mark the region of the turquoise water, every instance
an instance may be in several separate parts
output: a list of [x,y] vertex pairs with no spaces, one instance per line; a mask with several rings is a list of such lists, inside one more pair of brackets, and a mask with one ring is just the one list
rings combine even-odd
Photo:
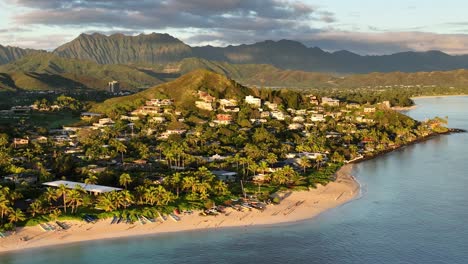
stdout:
[[[267,227],[243,228],[161,235],[108,241],[100,241],[34,250],[0,256],[0,264],[114,263],[243,263],[357,263],[362,264],[393,263],[468,263],[468,229],[466,225],[468,218],[468,134],[457,134],[436,138],[357,165],[354,173],[362,184],[362,198],[327,212],[315,219],[299,223]],[[450,126],[468,129],[468,97],[417,99],[419,107],[407,113],[417,119],[436,116],[449,116]]]

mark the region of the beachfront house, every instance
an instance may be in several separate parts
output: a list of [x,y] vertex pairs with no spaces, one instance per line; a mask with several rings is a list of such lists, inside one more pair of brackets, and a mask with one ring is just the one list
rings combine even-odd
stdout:
[[61,180],[57,180],[59,181],[46,182],[42,184],[45,186],[54,187],[59,187],[62,185],[69,189],[74,189],[81,188],[86,191],[95,194],[100,194],[115,191],[120,191],[123,189],[114,187],[104,186],[100,185],[88,184],[77,182]]

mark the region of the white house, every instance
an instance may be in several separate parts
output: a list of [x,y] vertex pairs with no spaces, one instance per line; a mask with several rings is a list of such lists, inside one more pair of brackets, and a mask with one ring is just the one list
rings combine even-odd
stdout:
[[249,95],[245,97],[245,101],[246,103],[256,107],[261,107],[261,99],[259,98],[254,97],[254,96]]

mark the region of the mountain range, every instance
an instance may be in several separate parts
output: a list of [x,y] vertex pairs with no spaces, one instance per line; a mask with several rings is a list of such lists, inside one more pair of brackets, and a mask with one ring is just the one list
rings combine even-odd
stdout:
[[121,82],[123,88],[128,90],[149,87],[169,81],[196,69],[205,69],[225,75],[243,84],[276,87],[309,87],[313,88],[346,86],[350,87],[388,85],[411,85],[416,84],[448,86],[468,85],[467,71],[461,69],[468,68],[468,55],[452,56],[439,51],[419,52],[408,52],[379,56],[363,56],[346,51],[327,52],[315,47],[307,47],[301,43],[289,40],[265,41],[252,44],[222,47],[191,47],[180,40],[167,34],[142,34],[135,36],[116,34],[108,36],[96,33],[82,35],[50,52],[0,46],[0,89],[1,90],[62,89],[105,89],[108,81],[116,80]]
[[[440,51],[416,52],[403,52],[390,55],[374,56],[363,56],[347,51],[328,52],[316,47],[308,47],[297,41],[287,40],[273,41],[269,40],[252,44],[244,44],[235,46],[219,47],[208,46],[198,47],[191,47],[180,40],[167,34],[150,33],[146,35],[128,36],[121,34],[106,35],[96,33],[92,34],[82,34],[73,40],[58,47],[52,53],[60,57],[93,61],[99,64],[164,64],[181,61],[186,58],[197,58],[234,64],[269,64],[281,69],[290,70],[297,70],[345,74],[354,73],[385,72],[399,71],[409,72],[451,70],[468,68],[468,55],[451,56]],[[8,63],[32,53],[43,52],[33,50],[0,46],[0,64]]]

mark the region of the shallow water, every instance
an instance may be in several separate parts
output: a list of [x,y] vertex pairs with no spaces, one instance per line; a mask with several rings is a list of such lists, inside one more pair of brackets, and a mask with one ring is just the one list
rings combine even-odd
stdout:
[[[468,263],[468,229],[465,224],[468,218],[468,134],[456,134],[439,137],[416,145],[407,147],[374,160],[363,162],[355,167],[354,173],[362,185],[362,197],[356,200],[327,212],[314,219],[299,223],[266,227],[239,228],[160,235],[136,238],[90,242],[43,249],[37,249],[0,256],[0,264],[112,263],[255,263],[393,263]],[[448,97],[417,99],[418,108],[407,113],[412,117],[422,120],[426,117],[449,115],[449,126],[468,129],[468,97]]]

